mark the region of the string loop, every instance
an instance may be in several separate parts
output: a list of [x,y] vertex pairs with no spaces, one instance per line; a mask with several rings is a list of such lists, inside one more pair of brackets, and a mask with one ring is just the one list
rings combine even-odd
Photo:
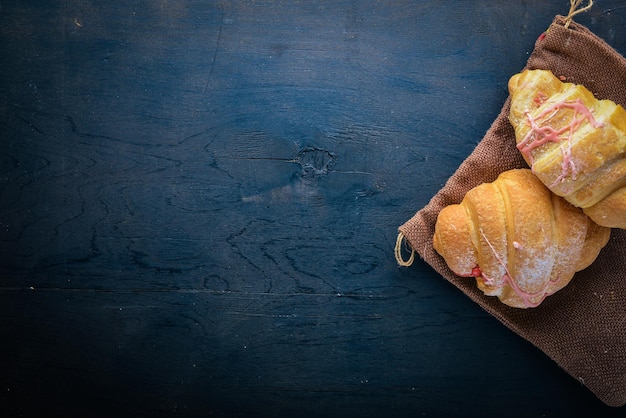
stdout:
[[408,267],[412,265],[414,261],[415,256],[415,252],[411,247],[411,254],[408,260],[404,260],[402,256],[402,244],[404,239],[404,235],[401,231],[398,235],[395,248],[395,256],[396,260],[400,266],[404,267]]

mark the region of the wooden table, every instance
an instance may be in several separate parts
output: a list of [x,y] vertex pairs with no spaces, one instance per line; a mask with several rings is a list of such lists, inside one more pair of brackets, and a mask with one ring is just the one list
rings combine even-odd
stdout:
[[[63,2],[2,2],[0,85],[2,152],[0,156],[0,404],[5,415],[118,416],[302,417],[537,416],[622,415],[626,409],[608,407],[532,345],[495,320],[419,260],[410,268],[398,268],[393,253],[398,226],[426,204],[478,143],[506,100],[508,78],[523,67],[536,39],[557,14],[567,14],[567,1],[271,1],[105,1],[70,0]],[[620,0],[603,0],[577,19],[624,54],[626,50],[626,8]]]

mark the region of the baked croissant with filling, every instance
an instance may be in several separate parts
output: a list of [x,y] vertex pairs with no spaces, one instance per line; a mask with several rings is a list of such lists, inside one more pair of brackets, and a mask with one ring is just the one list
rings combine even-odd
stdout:
[[592,93],[583,86],[563,82],[548,70],[526,70],[510,78],[508,86],[511,97],[511,108],[509,119],[515,130],[517,146],[534,173],[550,190],[575,206],[583,208],[585,213],[597,223],[604,226],[626,229],[626,109],[608,100],[597,100]]
[[527,169],[517,169],[504,172],[492,183],[481,184],[468,192],[461,203],[445,207],[438,215],[433,242],[435,250],[442,256],[449,267],[456,275],[475,278],[478,288],[489,296],[496,296],[504,303],[512,307],[523,308],[536,307],[548,296],[565,287],[576,272],[589,266],[608,242],[610,229],[595,224],[583,212],[552,193]]

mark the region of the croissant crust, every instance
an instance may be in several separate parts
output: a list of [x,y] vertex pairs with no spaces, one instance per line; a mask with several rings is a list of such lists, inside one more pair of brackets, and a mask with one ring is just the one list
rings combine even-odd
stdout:
[[469,191],[460,204],[447,206],[440,213],[436,222],[433,243],[436,250],[444,259],[451,270],[459,276],[475,278],[477,285],[486,295],[496,296],[504,303],[512,307],[523,308],[536,307],[548,296],[561,289],[568,284],[576,272],[589,266],[609,240],[610,229],[595,224],[583,212],[552,193],[527,169],[505,171],[492,183],[485,183]]
[[511,108],[509,119],[515,130],[517,146],[534,173],[550,190],[580,208],[597,223],[604,226],[626,229],[626,109],[608,100],[598,100],[585,86],[563,82],[548,70],[526,70],[510,78],[508,86],[511,96]]

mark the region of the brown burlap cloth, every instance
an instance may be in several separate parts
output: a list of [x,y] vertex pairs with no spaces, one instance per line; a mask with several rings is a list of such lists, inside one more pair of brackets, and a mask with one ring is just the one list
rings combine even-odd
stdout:
[[[610,241],[590,267],[578,273],[566,288],[549,297],[538,308],[526,309],[511,308],[501,303],[497,298],[484,296],[472,278],[461,278],[452,273],[433,247],[432,242],[437,215],[444,206],[460,202],[468,190],[484,182],[493,182],[500,172],[515,168],[527,167],[515,145],[514,131],[508,120],[510,97],[505,103],[499,115],[476,148],[429,203],[398,229],[410,247],[439,273],[512,330],[539,348],[571,375],[593,392],[601,400],[609,406],[623,406],[626,402],[626,230],[612,230]],[[626,59],[584,26],[572,22],[566,28],[564,16],[556,16],[548,31],[538,39],[525,67],[531,69],[547,69],[571,82],[584,85],[600,99],[609,99],[626,107]]]

